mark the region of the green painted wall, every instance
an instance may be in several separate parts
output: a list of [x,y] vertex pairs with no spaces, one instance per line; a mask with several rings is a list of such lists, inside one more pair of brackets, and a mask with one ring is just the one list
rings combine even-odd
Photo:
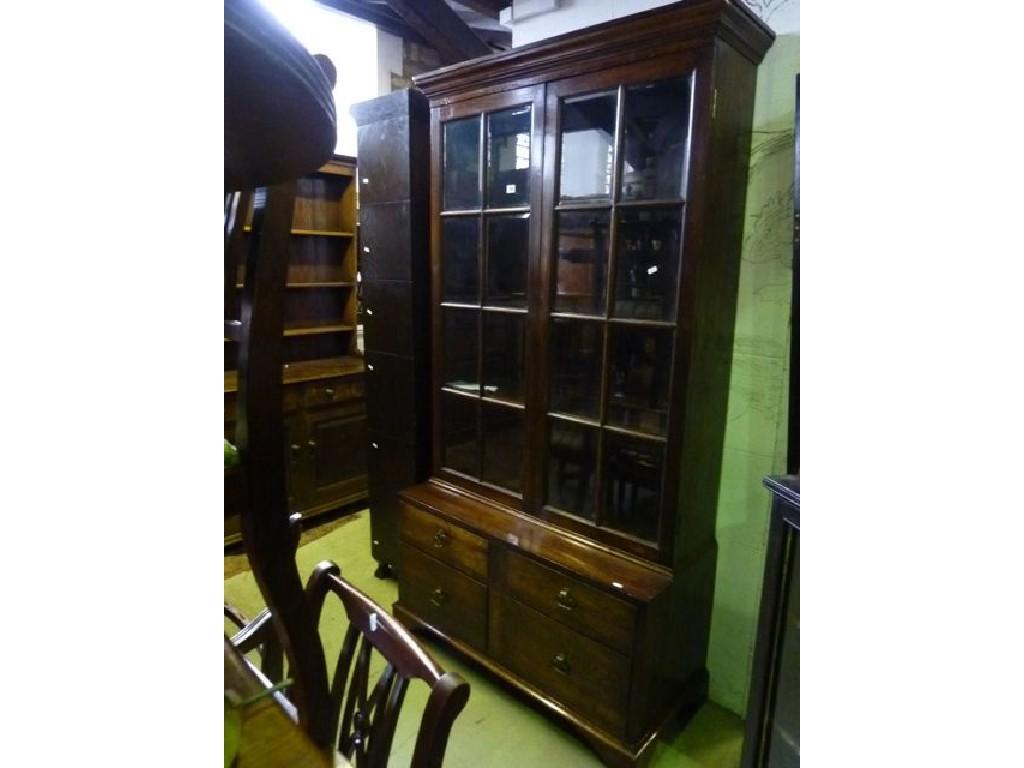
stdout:
[[708,662],[711,699],[743,717],[745,711],[759,604],[770,501],[761,478],[785,469],[792,259],[792,203],[794,152],[795,76],[799,69],[799,35],[779,35],[759,68],[755,107],[733,359],[717,519],[718,563]]

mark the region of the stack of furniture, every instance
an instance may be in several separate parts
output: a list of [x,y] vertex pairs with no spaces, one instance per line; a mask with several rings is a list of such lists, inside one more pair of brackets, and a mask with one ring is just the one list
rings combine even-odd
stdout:
[[689,0],[415,77],[431,106],[431,478],[402,492],[399,597],[394,613],[406,623],[436,635],[529,696],[582,735],[610,765],[638,765],[649,759],[657,736],[698,707],[707,693],[706,656],[716,568],[715,525],[734,327],[756,70],[774,34],[744,6],[725,0]]
[[[287,450],[289,457],[288,487],[290,509],[308,518],[366,499],[366,453],[367,431],[363,359],[356,355],[357,269],[355,159],[336,155],[317,171],[298,179],[288,244],[289,257],[284,308],[283,352],[284,414]],[[237,417],[237,340],[225,336],[225,436],[234,443]],[[225,544],[239,540],[240,471],[229,469],[226,479]],[[239,265],[235,278],[236,296],[226,299],[237,301],[245,278],[245,265]],[[251,235],[252,207],[246,213],[245,236]]]
[[373,556],[379,563],[377,576],[385,576],[398,561],[398,491],[429,477],[430,453],[429,315],[428,192],[428,108],[421,93],[405,89],[351,107],[358,127],[358,180],[360,199],[360,263],[367,391],[369,505]]

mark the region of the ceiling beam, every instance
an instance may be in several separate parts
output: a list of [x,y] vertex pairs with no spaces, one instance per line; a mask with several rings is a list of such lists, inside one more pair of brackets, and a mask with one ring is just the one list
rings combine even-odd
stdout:
[[427,40],[390,9],[386,4],[369,3],[364,0],[317,0],[320,4],[370,23],[382,30],[389,33],[417,43],[429,44]]
[[493,19],[498,19],[502,9],[512,4],[512,0],[455,0],[460,5],[467,7]]
[[388,5],[404,20],[407,25],[426,39],[427,43],[438,51],[443,65],[452,64],[468,59],[490,54],[491,50],[473,31],[443,0],[387,0]]

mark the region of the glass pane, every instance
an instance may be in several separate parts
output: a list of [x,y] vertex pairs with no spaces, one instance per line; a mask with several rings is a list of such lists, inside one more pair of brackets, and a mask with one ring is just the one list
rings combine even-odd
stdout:
[[625,92],[623,160],[621,195],[622,200],[679,198],[683,195],[683,168],[690,98],[688,78],[628,87]]
[[444,386],[473,394],[479,394],[478,369],[478,323],[479,311],[473,310],[443,308],[444,326],[443,348],[444,352]]
[[529,214],[489,217],[487,223],[488,248],[487,253],[487,272],[485,305],[526,307],[527,264],[529,237]]
[[628,437],[605,431],[605,460],[604,464],[605,508],[602,525],[631,534],[650,541],[657,541],[659,505],[663,454],[661,445],[652,441]]
[[611,326],[610,359],[607,423],[659,435],[666,434],[668,420],[668,401],[669,381],[672,364],[672,330],[627,326]]
[[454,218],[446,218],[442,220],[442,254],[443,300],[468,303],[479,303],[479,261],[478,257],[479,233],[479,221],[475,216],[471,218],[462,217]]
[[614,315],[619,317],[641,318],[673,321],[675,316],[680,250],[681,213],[679,209],[644,209],[621,211],[617,235],[616,269],[614,295]]
[[523,403],[522,383],[525,359],[525,315],[501,312],[484,312],[483,317],[484,328],[483,353],[483,394],[488,397]]
[[550,422],[547,452],[547,504],[583,518],[594,520],[594,510],[597,455],[598,429],[554,418]]
[[444,209],[449,210],[480,208],[480,117],[473,117],[466,119],[444,123],[444,169],[443,173],[444,201]]
[[487,203],[489,207],[509,207],[529,204],[529,184],[531,111],[530,107],[518,107],[489,115],[487,119],[488,140],[487,149],[487,169],[488,190]]
[[488,482],[515,492],[521,492],[521,476],[523,429],[523,411],[519,409],[487,403],[483,403],[483,439],[484,443],[482,479]]
[[562,106],[560,184],[560,198],[561,202],[610,198],[611,188],[615,133],[616,91],[567,99],[563,100]]
[[479,476],[479,449],[477,435],[477,410],[480,404],[477,400],[449,393],[441,392],[442,420],[444,437],[443,466],[474,477]]
[[600,322],[553,318],[551,329],[551,371],[550,411],[563,413],[595,419],[599,418],[603,335],[604,324]]
[[609,213],[605,211],[558,212],[558,232],[557,275],[554,308],[556,312],[566,312],[605,315],[607,281],[607,265],[609,242]]

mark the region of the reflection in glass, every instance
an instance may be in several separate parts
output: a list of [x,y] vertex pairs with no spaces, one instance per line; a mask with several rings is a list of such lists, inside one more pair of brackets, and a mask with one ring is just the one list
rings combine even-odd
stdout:
[[490,114],[487,119],[488,142],[487,147],[487,205],[492,208],[527,205],[529,201],[530,139],[531,119],[531,109],[527,106]]
[[641,209],[621,211],[617,233],[617,244],[613,314],[618,317],[639,318],[672,321],[675,314],[680,252],[680,234],[681,214],[679,209]]
[[611,190],[615,130],[616,92],[609,92],[566,99],[562,102],[560,185],[560,201],[610,198]]
[[471,209],[480,207],[480,117],[474,117],[466,119],[444,123],[444,169],[443,173],[444,209],[449,210]]
[[621,195],[622,200],[678,198],[682,196],[683,167],[690,97],[688,79],[678,79],[625,88],[623,160]]
[[489,217],[487,223],[488,245],[486,259],[486,292],[484,303],[493,306],[503,306],[526,307],[527,262],[529,241],[529,219],[528,214]]
[[547,457],[547,504],[583,518],[593,520],[594,514],[598,433],[597,428],[587,426],[551,417],[549,427]]
[[483,424],[483,437],[482,480],[515,492],[521,492],[521,474],[523,439],[523,410],[484,402],[482,406]]
[[558,212],[558,242],[556,291],[554,301],[555,312],[565,312],[604,315],[606,298],[608,246],[609,240],[609,215],[607,210],[597,211]]
[[550,337],[551,351],[551,378],[550,411],[596,419],[599,417],[603,334],[604,323],[580,320],[553,318]]
[[667,431],[669,381],[672,364],[672,330],[620,325],[611,326],[607,423],[663,436]]
[[479,393],[477,357],[478,353],[478,312],[474,310],[443,308],[444,328],[443,348],[444,352],[444,386],[475,395]]
[[483,316],[483,347],[484,351],[483,370],[483,396],[515,402],[523,402],[522,386],[525,357],[525,314],[484,311]]
[[441,405],[444,443],[443,448],[443,465],[458,472],[475,477],[479,476],[479,449],[477,435],[477,412],[479,401],[450,393],[441,392]]
[[605,431],[604,485],[605,489],[605,507],[602,525],[631,534],[650,541],[656,541],[658,532],[659,503],[662,468],[662,446],[657,442],[619,435],[610,431]]
[[443,300],[466,303],[479,303],[479,262],[478,258],[479,222],[477,218],[456,217],[442,219],[442,254]]

